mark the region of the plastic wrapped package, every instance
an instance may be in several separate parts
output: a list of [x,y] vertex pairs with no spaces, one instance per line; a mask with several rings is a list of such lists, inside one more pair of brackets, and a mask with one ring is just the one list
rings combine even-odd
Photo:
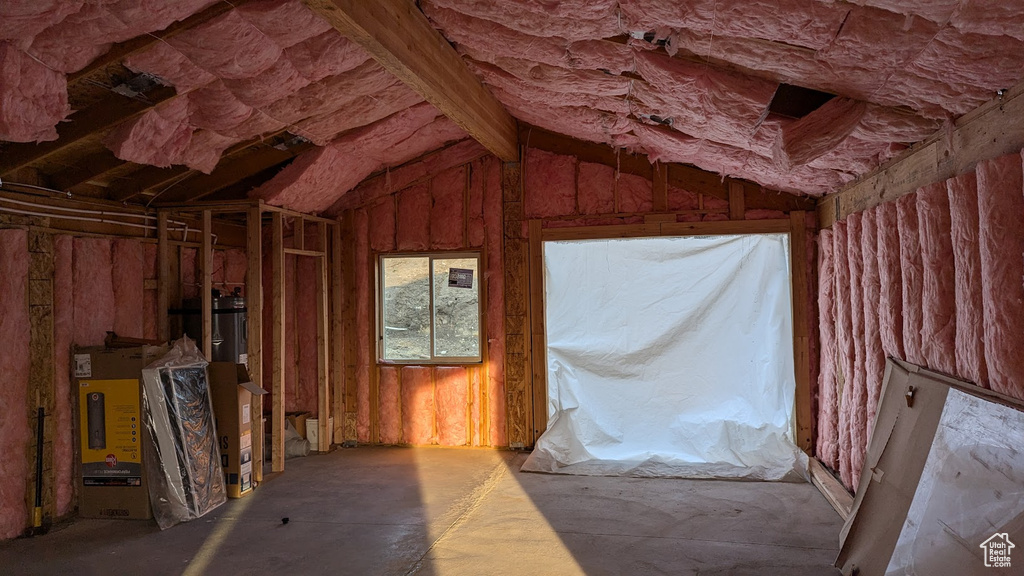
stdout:
[[201,517],[227,501],[207,372],[208,363],[191,339],[185,337],[175,342],[166,355],[143,370],[145,423],[153,449],[145,452],[153,514],[162,530],[177,524]]

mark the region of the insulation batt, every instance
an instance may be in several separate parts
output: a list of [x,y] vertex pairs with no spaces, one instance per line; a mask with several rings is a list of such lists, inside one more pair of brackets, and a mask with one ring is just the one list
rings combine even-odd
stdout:
[[73,258],[73,240],[71,236],[61,235],[54,238],[54,279],[53,294],[55,390],[55,418],[56,422],[54,438],[55,496],[57,516],[64,516],[72,510],[74,483],[74,422],[77,418],[73,414],[73,398],[78,391],[71,386],[71,357],[74,341]]
[[298,338],[298,360],[297,374],[299,382],[295,394],[297,398],[296,406],[297,410],[306,410],[315,415],[319,415],[318,390],[317,317],[317,300],[316,296],[317,274],[317,259],[306,257],[298,257],[296,269],[296,297],[293,301],[297,312],[296,327]]
[[371,250],[383,252],[395,250],[396,218],[396,207],[393,198],[384,198],[376,204],[368,207],[368,215]]
[[956,311],[954,267],[949,264],[955,262],[950,232],[951,226],[949,199],[945,183],[940,182],[920,189],[917,193],[917,205],[923,270],[922,285],[922,354],[928,366],[938,371],[950,374],[956,374],[955,336],[956,332]]
[[579,162],[578,185],[578,201],[580,213],[590,215],[607,214],[615,212],[615,169],[605,165],[586,162]]
[[1024,357],[1020,348],[1020,335],[1024,333],[1024,231],[1020,224],[1024,208],[1024,178],[1021,154],[1012,154],[978,164],[977,172],[979,207],[979,235],[984,321],[984,351],[991,389],[1018,398],[1024,398]]
[[836,264],[835,284],[836,288],[835,295],[837,301],[836,326],[838,354],[838,369],[837,380],[841,389],[839,400],[839,469],[843,484],[848,487],[853,486],[854,478],[851,460],[853,450],[857,443],[852,435],[852,413],[855,409],[852,398],[854,361],[854,340],[855,336],[852,332],[851,289],[848,246],[847,222],[841,221],[833,225],[834,256]]
[[835,321],[836,321],[834,248],[831,230],[823,230],[819,235],[820,254],[818,296],[820,312],[819,327],[822,345],[818,386],[818,423],[816,454],[827,465],[833,469],[839,469],[838,393],[836,373],[837,347]]
[[399,381],[399,367],[383,366],[380,368],[379,385],[380,402],[379,411],[379,427],[380,443],[385,444],[397,444],[402,441],[401,434],[402,429],[401,414],[401,391]]
[[977,173],[971,172],[946,181],[950,209],[951,241],[953,254],[956,313],[955,348],[956,369],[955,373],[972,382],[988,387],[988,378],[984,348],[983,299],[983,283],[981,273],[981,258],[979,242],[979,203]]
[[863,212],[861,238],[863,265],[862,287],[863,293],[863,316],[864,364],[866,393],[865,408],[865,447],[869,439],[878,405],[885,368],[885,359],[880,336],[878,306],[880,299],[880,274],[878,266],[878,236],[877,232],[878,208],[873,208]]
[[416,367],[408,366],[401,369],[401,392],[402,434],[404,442],[416,445],[424,445],[436,443],[434,407],[435,405],[433,376],[431,367]]
[[143,265],[144,261],[143,246],[138,240],[118,239],[113,241],[111,258],[112,264],[112,286],[115,305],[113,329],[119,336],[134,338],[143,338]]
[[902,285],[904,281],[902,274],[900,238],[897,220],[897,208],[895,203],[890,202],[879,205],[877,216],[878,247],[877,251],[880,289],[878,304],[879,312],[879,326],[882,349],[886,356],[904,357]]
[[468,384],[469,380],[467,369],[463,367],[436,367],[434,371],[437,432],[437,443],[443,446],[460,446],[469,443],[467,424],[467,408],[469,404]]
[[[431,179],[430,186],[432,200],[428,218],[431,249],[450,249],[462,247],[464,240],[464,224],[463,220],[464,208],[464,200],[466,189],[466,168],[461,166],[441,172]],[[422,212],[418,217],[423,218]]]
[[617,188],[619,200],[618,211],[626,213],[647,212],[653,210],[653,190],[651,181],[639,176],[631,174],[619,174],[617,181]]
[[89,314],[74,314],[75,330],[74,343],[79,346],[93,346],[102,345],[107,331],[113,329],[116,317],[116,304],[112,278],[111,241],[106,239],[90,238],[75,238],[73,242],[73,254],[74,310],[88,310]]
[[484,213],[485,175],[483,159],[473,161],[468,167],[469,178],[468,205],[466,209],[468,220],[468,235],[466,242],[469,247],[480,248],[485,245],[485,224]]
[[430,0],[429,5],[456,10],[473,17],[507,25],[520,32],[542,37],[555,37],[573,40],[614,37],[622,32],[618,20],[618,2],[614,0],[599,0],[588,2],[552,2],[544,0],[524,0],[517,2],[496,2],[492,0],[477,0],[469,2],[458,0]]
[[[373,327],[369,313],[370,302],[374,296],[370,292],[370,284],[368,276],[368,266],[356,266],[354,278],[357,287],[356,292],[356,363],[358,367],[356,373],[356,388],[357,404],[356,433],[358,442],[368,442],[370,438],[370,417],[369,372],[371,364],[376,359],[371,359],[369,349]],[[369,262],[370,255],[368,243],[368,218],[366,210],[357,210],[354,216],[355,258],[356,262]]]
[[551,217],[576,213],[575,157],[559,155],[536,149],[528,148],[526,152],[524,172],[524,210],[527,218]]
[[864,264],[862,240],[862,230],[864,213],[851,214],[847,219],[851,321],[850,328],[854,347],[853,370],[849,374],[847,381],[852,389],[849,406],[852,413],[850,417],[851,451],[850,459],[853,488],[857,487],[864,462],[864,450],[868,428],[867,413],[867,380],[866,359],[867,353],[864,335],[864,324],[866,312],[863,288]]
[[[65,76],[48,68],[9,43],[0,41],[0,139],[15,142],[39,142],[57,139],[56,124],[68,116],[71,111],[68,103]],[[0,23],[5,19],[0,16]]]
[[0,389],[0,405],[4,406],[5,415],[0,421],[0,448],[8,457],[0,468],[0,539],[12,538],[21,534],[29,517],[26,505],[25,490],[29,472],[26,454],[32,440],[30,425],[25,415],[30,406],[27,395],[30,367],[30,326],[28,296],[29,258],[27,232],[23,230],[0,230],[0,334],[4,334],[5,342],[0,348],[0,366],[4,367],[5,383]]
[[430,221],[422,216],[430,213],[431,205],[430,189],[428,184],[420,184],[398,193],[397,231],[396,229],[397,250],[427,250],[430,242]]
[[909,194],[896,201],[897,211],[897,219],[900,241],[901,266],[903,278],[903,328],[905,359],[913,363],[923,364],[921,334],[923,323],[922,312],[923,266],[920,244],[919,227],[917,212],[916,194]]

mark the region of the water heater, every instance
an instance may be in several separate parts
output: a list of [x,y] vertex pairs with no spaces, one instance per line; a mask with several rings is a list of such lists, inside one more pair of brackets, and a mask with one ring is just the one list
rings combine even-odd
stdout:
[[[246,300],[242,297],[213,297],[212,302],[212,356],[207,360],[216,362],[247,363],[247,345]],[[202,342],[202,324],[201,299],[196,298],[184,301],[182,311],[184,333],[197,342]]]

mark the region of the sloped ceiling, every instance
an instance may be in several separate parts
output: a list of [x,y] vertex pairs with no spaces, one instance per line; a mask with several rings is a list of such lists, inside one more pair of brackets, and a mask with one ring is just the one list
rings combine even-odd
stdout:
[[[509,112],[524,124],[645,154],[652,160],[690,164],[721,175],[748,179],[774,189],[821,196],[864,173],[1024,78],[1024,9],[1019,2],[862,0],[851,2],[796,0],[421,0],[422,11]],[[53,182],[82,193],[125,199],[135,196],[189,199],[242,181],[251,194],[301,210],[322,211],[368,175],[466,137],[466,133],[297,0],[163,1],[9,0],[0,4],[0,137],[0,167],[31,165]],[[780,83],[823,91],[838,97],[800,119],[767,112]],[[41,154],[18,142],[70,141],[73,124],[86,125],[119,98],[141,110],[107,122],[52,153]],[[146,81],[150,76],[174,89],[164,95]]]

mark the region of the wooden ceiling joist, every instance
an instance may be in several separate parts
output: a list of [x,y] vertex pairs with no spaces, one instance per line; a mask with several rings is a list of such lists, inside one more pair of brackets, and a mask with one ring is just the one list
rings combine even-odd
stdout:
[[414,2],[407,0],[302,0],[305,4],[331,24],[342,34],[361,45],[383,66],[421,95],[503,161],[518,161],[518,149],[516,121],[468,68],[456,51],[430,23]]
[[119,94],[113,93],[86,109],[73,115],[69,120],[58,125],[58,139],[49,142],[9,144],[5,145],[0,161],[0,177],[5,177],[20,168],[46,159],[71,147],[94,134],[107,130],[148,110],[160,103],[175,97],[176,93],[174,88],[159,85],[144,93],[144,97],[128,98]]

